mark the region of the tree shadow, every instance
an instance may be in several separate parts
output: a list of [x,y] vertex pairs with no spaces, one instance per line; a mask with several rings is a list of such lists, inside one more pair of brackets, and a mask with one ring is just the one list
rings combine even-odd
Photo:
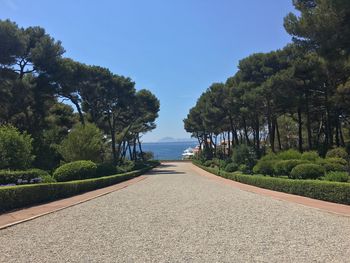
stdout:
[[157,167],[161,168],[174,167],[176,167],[176,165],[164,163],[161,164]]
[[155,169],[153,170],[148,173],[147,174],[147,175],[151,175],[166,174],[185,174],[185,172],[178,171],[170,169],[163,169],[161,170]]

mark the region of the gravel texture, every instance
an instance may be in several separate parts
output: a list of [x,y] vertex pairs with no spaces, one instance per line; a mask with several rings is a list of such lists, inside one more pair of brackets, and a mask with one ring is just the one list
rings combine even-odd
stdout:
[[350,262],[350,218],[325,212],[319,210],[242,191],[195,174],[190,163],[174,163],[165,165],[149,174],[147,179],[121,190],[79,205],[21,224],[0,231],[0,262]]

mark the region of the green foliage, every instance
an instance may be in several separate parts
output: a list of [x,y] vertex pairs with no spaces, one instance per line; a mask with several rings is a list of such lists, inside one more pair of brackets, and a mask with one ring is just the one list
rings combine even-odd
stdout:
[[204,162],[204,166],[208,167],[212,165],[213,161],[212,163],[212,160],[207,160]]
[[326,155],[326,158],[341,158],[347,160],[349,157],[348,153],[346,152],[345,148],[344,148],[338,147],[340,148],[336,148],[328,151]]
[[68,162],[76,161],[81,160],[90,160],[96,162],[101,161],[101,155],[103,147],[103,135],[101,131],[94,124],[86,123],[85,125],[79,124],[75,126],[68,136],[61,144],[59,150],[64,159]]
[[265,159],[263,158],[258,161],[258,163],[254,166],[253,171],[253,173],[256,174],[270,175],[270,176],[274,175],[274,168],[276,164],[277,162],[278,164],[278,160],[270,159]]
[[304,152],[301,157],[302,160],[308,160],[306,161],[316,162],[318,158],[319,159],[320,158],[318,153],[315,151],[306,151],[308,152]]
[[77,180],[82,180],[90,178],[93,178],[97,176],[97,166],[94,162],[90,161],[82,160],[80,161],[70,162],[59,167],[54,171],[53,176],[58,182],[61,182]]
[[11,126],[0,126],[0,169],[24,169],[30,167],[31,164],[34,158],[32,154],[32,137],[25,132],[21,134],[15,127]]
[[214,174],[219,175],[228,179],[255,186],[276,191],[284,192],[292,194],[299,195],[321,200],[338,203],[350,205],[350,184],[348,183],[331,182],[319,180],[298,180],[279,178],[265,176],[255,175],[248,175],[237,173],[230,173],[222,172],[218,173],[218,169],[216,169],[200,166],[202,168]]
[[110,163],[99,163],[101,164],[97,164],[97,169],[96,173],[97,177],[107,176],[116,174],[118,173],[118,169],[112,164]]
[[99,178],[89,179],[77,181],[53,183],[51,184],[41,184],[5,187],[0,187],[0,212],[11,210],[16,208],[20,208],[36,204],[68,197],[85,192],[105,187],[127,180],[131,179],[151,169],[151,167],[144,168],[146,169],[124,174],[108,176]]
[[298,159],[292,159],[290,160],[282,160],[276,163],[274,167],[274,173],[279,176],[283,176],[284,175],[289,176],[294,167],[298,166],[298,165],[307,163],[310,161]]
[[232,163],[228,163],[225,168],[225,171],[228,172],[234,172],[238,170],[238,166],[236,164]]
[[325,177],[324,176],[324,180],[338,182],[348,182],[350,178],[348,173],[347,172],[343,172],[335,171],[336,172],[331,172],[327,173]]
[[290,178],[295,179],[316,179],[321,177],[325,175],[325,170],[321,165],[313,164],[300,164],[295,167],[292,170],[289,176]]
[[15,184],[28,184],[39,183],[54,182],[55,180],[45,171],[38,169],[32,169],[23,171],[16,170],[18,171],[4,170],[0,170],[0,185]]
[[147,152],[143,152],[143,154],[142,158],[144,161],[153,160],[154,158],[154,153],[149,151]]
[[253,168],[256,162],[256,154],[254,150],[250,147],[244,144],[240,144],[242,145],[237,145],[233,150],[232,158],[233,162],[239,166],[242,165],[246,165],[247,167],[246,169],[251,171]]
[[249,174],[253,171],[245,164],[242,164],[238,166],[238,170],[244,173]]
[[284,160],[301,159],[302,154],[298,151],[293,149],[288,149],[290,150],[280,152],[277,154],[278,158],[279,159]]
[[325,159],[320,159],[316,162],[319,164],[324,167],[327,172],[334,171],[346,171],[347,169],[347,161],[341,158],[327,158]]

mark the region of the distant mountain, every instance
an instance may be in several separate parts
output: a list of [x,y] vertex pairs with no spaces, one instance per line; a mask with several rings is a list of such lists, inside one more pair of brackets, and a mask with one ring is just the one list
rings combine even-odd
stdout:
[[191,142],[196,141],[195,139],[191,138],[175,138],[169,137],[165,137],[157,141],[160,142]]

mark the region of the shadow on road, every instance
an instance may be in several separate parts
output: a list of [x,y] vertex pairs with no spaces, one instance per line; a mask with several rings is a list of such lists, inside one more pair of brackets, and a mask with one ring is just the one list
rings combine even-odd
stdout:
[[153,170],[146,175],[150,175],[165,174],[185,174],[185,172],[180,172],[175,170],[169,169],[163,170],[165,169],[161,170],[155,169]]
[[157,167],[161,168],[172,167],[176,167],[176,165],[170,164],[165,164],[163,163]]

